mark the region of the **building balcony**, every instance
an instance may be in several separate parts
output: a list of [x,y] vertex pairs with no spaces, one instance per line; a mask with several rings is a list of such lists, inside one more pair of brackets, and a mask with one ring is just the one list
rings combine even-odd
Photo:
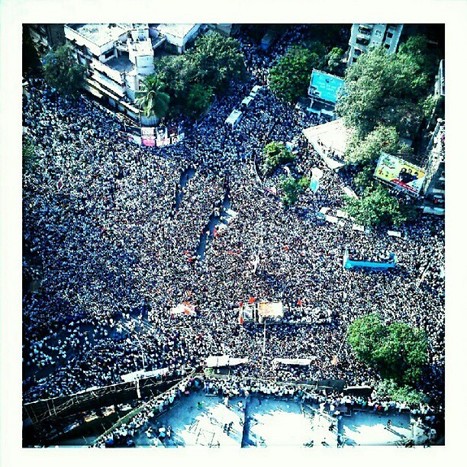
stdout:
[[369,25],[364,24],[360,24],[358,28],[358,33],[363,35],[366,37],[367,37],[371,36],[372,30],[373,27]]
[[95,70],[90,79],[97,82],[108,89],[115,94],[121,98],[125,97],[125,89],[124,85],[119,85],[112,80]]
[[112,80],[120,85],[124,85],[124,78],[121,74],[132,69],[132,66],[124,65],[125,59],[123,56],[118,58],[114,58],[110,60],[105,64],[96,59],[93,59],[90,64],[91,70],[95,70],[105,75]]

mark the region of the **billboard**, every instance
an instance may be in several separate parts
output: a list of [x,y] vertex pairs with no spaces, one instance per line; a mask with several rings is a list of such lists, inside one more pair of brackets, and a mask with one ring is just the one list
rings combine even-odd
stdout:
[[425,179],[425,170],[419,167],[395,156],[382,152],[374,173],[375,178],[388,182],[403,189],[408,193],[418,195],[421,189]]
[[341,89],[344,84],[344,79],[315,69],[313,69],[310,82],[309,91],[309,96],[312,97],[321,99],[334,104],[336,103]]
[[153,127],[141,127],[141,141],[142,145],[147,146],[153,147],[156,145],[155,130]]

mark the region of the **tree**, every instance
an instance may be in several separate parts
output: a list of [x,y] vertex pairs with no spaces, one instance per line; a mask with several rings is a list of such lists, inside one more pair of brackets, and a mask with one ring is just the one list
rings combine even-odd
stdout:
[[410,405],[417,405],[428,402],[428,397],[422,392],[414,389],[407,385],[400,386],[392,379],[385,379],[378,384],[375,390],[377,397],[389,399],[396,402],[404,402]]
[[216,32],[211,32],[200,37],[196,40],[194,48],[187,52],[187,58],[192,63],[195,70],[194,81],[212,88],[217,92],[225,92],[229,86],[231,81],[241,81],[245,79],[246,75],[246,71],[243,52],[241,52],[239,42],[231,37],[226,37]]
[[380,156],[381,151],[391,154],[409,153],[411,151],[409,147],[400,143],[400,139],[395,127],[389,127],[382,125],[378,125],[375,129],[370,132],[366,137],[362,138],[354,135],[345,154],[345,158],[347,162],[365,165],[371,163],[376,162]]
[[136,92],[136,96],[135,103],[142,109],[145,116],[156,116],[160,118],[166,115],[169,105],[170,97],[167,93],[163,92],[163,85],[159,78],[155,75],[148,75],[141,84],[140,90]]
[[271,90],[281,99],[289,103],[296,102],[300,96],[306,96],[312,70],[319,62],[319,56],[315,53],[306,48],[298,46],[293,46],[278,61],[270,70],[269,75],[269,85]]
[[279,186],[282,193],[281,201],[287,206],[294,204],[297,200],[300,194],[305,191],[309,184],[309,179],[306,177],[301,177],[300,179],[296,179],[291,176],[288,177],[282,176],[280,180]]
[[428,345],[426,337],[423,331],[401,322],[394,322],[387,328],[385,337],[381,344],[374,352],[374,359],[379,365],[382,375],[389,378],[392,377],[401,382],[411,384],[415,383],[420,379],[422,372],[422,368],[428,361],[428,356],[427,351]]
[[326,66],[327,70],[331,73],[337,72],[342,66],[342,60],[344,56],[344,50],[338,47],[334,47],[325,55]]
[[190,89],[194,82],[196,71],[193,63],[189,60],[187,55],[167,56],[163,57],[156,62],[156,75],[162,84],[162,90],[170,95],[170,106],[169,113],[174,116],[184,113]]
[[214,94],[212,87],[207,87],[201,84],[195,84],[191,86],[191,87],[187,97],[186,106],[186,111],[187,115],[195,118],[199,116],[208,110],[212,102]]
[[401,58],[406,59],[416,65],[418,69],[422,74],[425,85],[424,93],[431,93],[431,86],[439,64],[439,61],[442,57],[435,51],[438,49],[430,49],[427,38],[422,35],[417,35],[415,36],[410,36],[406,42],[400,44],[397,54]]
[[86,68],[82,65],[77,63],[69,46],[65,45],[48,52],[42,60],[42,64],[44,73],[44,77],[48,85],[55,89],[64,96],[72,98],[77,98],[84,83],[85,73]]
[[401,322],[394,322],[388,326],[383,324],[380,317],[374,313],[354,320],[348,328],[347,340],[357,358],[368,365],[375,366],[384,378],[393,379],[400,384],[416,384],[420,378],[423,368],[428,362],[428,342],[425,333],[421,330]]
[[345,91],[337,103],[336,110],[339,115],[343,117],[346,125],[355,129],[359,137],[364,137],[374,129],[380,123],[386,126],[394,126],[401,136],[411,136],[416,132],[423,116],[421,99],[426,91],[429,79],[426,73],[421,70],[416,58],[410,54],[387,54],[383,47],[376,47],[359,57],[358,61],[347,69],[345,75]]
[[286,147],[283,143],[277,142],[271,142],[266,145],[263,150],[263,158],[262,169],[263,173],[267,175],[272,173],[279,165],[295,160],[295,155],[289,150]]
[[370,187],[366,189],[362,197],[359,198],[345,197],[345,209],[348,214],[355,219],[356,222],[365,226],[376,226],[382,224],[393,225],[398,226],[407,220],[406,212],[401,206],[398,200],[390,195],[382,185],[379,184],[374,187]]
[[370,314],[362,318],[354,320],[348,329],[347,340],[356,356],[360,360],[367,363],[373,362],[373,356],[384,337],[384,327],[378,315],[374,314]]
[[165,56],[156,63],[156,75],[161,84],[160,90],[170,95],[170,105],[169,114],[173,116],[183,114],[193,117],[197,117],[209,108],[215,94],[225,92],[232,80],[243,80],[247,74],[244,62],[244,57],[240,50],[238,41],[232,38],[226,37],[218,33],[213,32],[199,38],[192,49],[180,56]]

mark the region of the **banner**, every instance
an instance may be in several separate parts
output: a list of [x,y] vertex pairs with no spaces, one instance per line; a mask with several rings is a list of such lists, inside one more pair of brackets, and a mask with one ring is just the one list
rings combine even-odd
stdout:
[[141,141],[142,145],[152,147],[154,147],[156,144],[155,130],[154,127],[141,127]]
[[188,302],[184,302],[174,307],[170,310],[170,312],[171,316],[178,315],[198,316],[195,310],[195,306],[192,305]]
[[425,179],[425,173],[423,169],[417,166],[395,156],[382,152],[374,173],[375,178],[383,180],[401,188],[411,194],[419,194]]

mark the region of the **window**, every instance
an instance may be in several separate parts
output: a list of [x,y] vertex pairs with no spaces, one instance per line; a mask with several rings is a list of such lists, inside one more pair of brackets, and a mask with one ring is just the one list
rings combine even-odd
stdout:
[[367,34],[367,35],[371,33],[371,28],[364,26],[360,26],[358,29],[359,32],[363,34]]
[[360,49],[356,48],[355,47],[354,54],[354,55],[358,57],[359,56],[361,55],[362,51]]
[[387,49],[391,48],[390,47],[390,44],[387,44],[387,43],[383,46]]
[[367,46],[369,44],[369,40],[365,38],[359,37],[358,37],[356,41],[356,43],[362,45]]
[[113,56],[114,54],[114,49],[112,49],[108,50],[108,51],[104,53],[104,58],[107,59]]
[[387,32],[387,36],[388,38],[392,38],[393,37],[393,33],[391,32]]

